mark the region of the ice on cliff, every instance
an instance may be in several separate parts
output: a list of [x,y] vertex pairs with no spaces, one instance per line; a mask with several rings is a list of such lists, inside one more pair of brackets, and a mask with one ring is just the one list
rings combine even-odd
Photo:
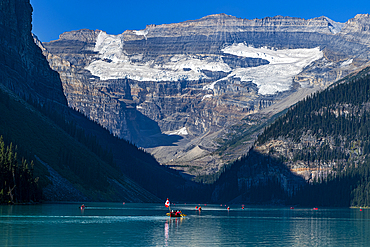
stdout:
[[[116,79],[123,79],[125,78],[140,81],[167,81],[190,80],[196,80],[208,78],[202,71],[204,70],[215,71],[231,72],[227,77],[236,77],[243,81],[250,81],[256,84],[259,89],[259,93],[266,95],[289,90],[292,84],[292,78],[303,70],[302,69],[314,61],[323,57],[323,54],[318,47],[310,49],[287,49],[279,50],[264,48],[254,48],[242,43],[228,46],[222,49],[222,53],[235,55],[240,57],[261,58],[269,61],[269,64],[256,67],[240,68],[233,70],[222,60],[222,55],[209,57],[201,57],[194,55],[185,55],[181,54],[173,55],[168,62],[160,64],[156,64],[152,61],[146,63],[134,62],[124,53],[122,39],[120,35],[109,35],[102,31],[98,36],[94,51],[98,52],[99,60],[93,62],[85,68],[90,71],[94,76],[98,76],[101,80]],[[205,86],[204,89],[208,90],[213,88],[216,82],[212,82],[209,86]],[[139,30],[136,34],[143,34]]]

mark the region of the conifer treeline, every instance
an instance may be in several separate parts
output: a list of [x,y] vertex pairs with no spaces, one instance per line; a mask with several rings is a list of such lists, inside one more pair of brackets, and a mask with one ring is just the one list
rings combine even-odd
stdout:
[[341,171],[334,175],[332,174],[323,180],[317,181],[305,187],[293,197],[291,203],[307,206],[326,206],[347,207],[351,206],[360,207],[370,207],[370,162],[367,161],[359,167],[351,166],[346,169]]
[[12,143],[6,147],[2,136],[0,136],[0,203],[14,203],[35,202],[41,200],[41,192],[37,185],[38,179],[33,177],[33,160],[29,164],[24,158],[20,163]]
[[[295,154],[293,160],[316,161],[323,161],[340,160],[345,161],[335,175],[331,175],[322,180],[316,181],[303,189],[293,198],[293,202],[304,205],[331,206],[370,206],[370,99],[370,76],[366,70],[362,75],[313,95],[300,102],[272,124],[258,137],[257,143],[262,144],[272,139],[283,138],[290,138],[296,142],[300,142],[302,135],[309,133],[317,139],[322,137],[334,139],[334,145],[326,143],[319,148],[307,147]],[[362,161],[351,158],[348,150],[355,150],[362,156]]]
[[[53,110],[52,105],[46,104],[40,105],[39,103],[32,101],[27,101],[41,112],[47,116],[56,124],[72,137],[88,148],[91,151],[108,164],[112,166],[116,166],[113,159],[112,151],[102,147],[95,136],[90,134],[85,133],[85,132],[82,128],[78,127],[75,123],[71,121],[67,121],[66,117],[63,114],[65,113]],[[87,118],[82,113],[76,112],[78,114],[82,117]]]
[[275,139],[279,137],[289,137],[298,142],[304,132],[310,130],[312,134],[319,138],[325,136],[335,136],[339,142],[344,136],[347,140],[361,139],[363,142],[363,147],[369,148],[370,124],[370,108],[368,104],[370,103],[370,75],[356,80],[330,88],[322,92],[316,93],[300,102],[289,110],[285,115],[279,118],[264,131],[258,138],[258,143],[263,143],[271,139]]

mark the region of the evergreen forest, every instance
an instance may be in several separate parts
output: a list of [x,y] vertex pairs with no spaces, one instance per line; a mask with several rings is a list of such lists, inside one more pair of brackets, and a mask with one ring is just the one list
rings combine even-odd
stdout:
[[41,198],[41,191],[38,185],[38,181],[39,177],[35,178],[33,174],[33,160],[29,163],[23,158],[19,161],[16,153],[12,143],[6,147],[2,136],[0,136],[0,203],[13,203],[38,202]]
[[[272,140],[288,140],[301,145],[302,149],[290,150],[293,154],[293,159],[280,154],[276,156],[283,161],[297,162],[302,161],[314,165],[332,164],[332,172],[326,177],[317,178],[295,194],[291,202],[302,205],[331,206],[370,206],[370,172],[370,80],[369,67],[357,74],[341,80],[324,91],[313,94],[289,109],[287,113],[268,126],[258,138],[256,144],[261,145]],[[303,138],[309,135],[319,145],[304,145]],[[270,149],[270,154],[273,155],[274,151]]]

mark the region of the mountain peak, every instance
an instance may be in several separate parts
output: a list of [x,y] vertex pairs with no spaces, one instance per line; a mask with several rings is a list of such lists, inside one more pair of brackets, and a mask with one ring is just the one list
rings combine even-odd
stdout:
[[358,14],[353,18],[357,19],[364,18],[369,18],[370,16],[370,14],[366,13],[368,14]]
[[358,14],[353,18],[348,20],[341,31],[341,35],[345,36],[347,40],[359,42],[365,45],[370,46],[370,15],[368,14]]
[[234,16],[225,14],[226,13],[221,13],[217,14],[214,14],[208,15],[202,18],[213,17],[231,17],[236,18]]

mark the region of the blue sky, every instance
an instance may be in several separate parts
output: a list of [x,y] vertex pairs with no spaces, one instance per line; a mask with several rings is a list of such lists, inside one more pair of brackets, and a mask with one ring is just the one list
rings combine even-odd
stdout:
[[33,15],[33,32],[38,36],[41,41],[45,42],[58,39],[59,35],[66,31],[76,30],[86,28],[94,30],[99,29],[105,31],[110,34],[118,34],[122,33],[126,30],[138,30],[143,29],[149,24],[165,24],[197,19],[211,14],[224,13],[241,18],[251,19],[258,18],[270,17],[278,15],[299,17],[307,19],[322,16],[327,16],[335,21],[344,22],[360,13],[370,13],[370,0],[349,1],[334,0],[278,1],[272,1],[268,0],[262,1],[255,0],[251,1],[245,0],[189,0],[185,1],[139,0],[30,0],[34,10]]

